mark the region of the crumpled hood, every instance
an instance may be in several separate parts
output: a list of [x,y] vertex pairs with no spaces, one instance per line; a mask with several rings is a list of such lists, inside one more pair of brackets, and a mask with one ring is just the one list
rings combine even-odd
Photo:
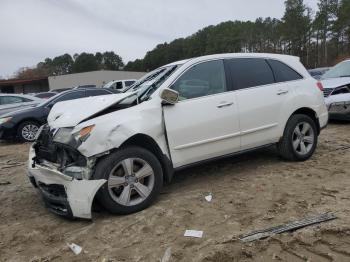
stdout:
[[51,128],[72,127],[76,126],[77,124],[93,115],[98,113],[112,105],[131,95],[133,93],[123,93],[119,94],[114,94],[101,96],[97,96],[66,101],[60,102],[54,105],[50,112],[47,120]]
[[338,87],[350,84],[350,77],[342,77],[340,78],[333,78],[325,79],[321,80],[321,82],[324,88],[333,88],[331,89]]

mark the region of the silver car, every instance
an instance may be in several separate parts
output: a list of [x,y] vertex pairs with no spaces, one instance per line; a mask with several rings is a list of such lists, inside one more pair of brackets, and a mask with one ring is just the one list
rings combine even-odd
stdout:
[[42,99],[27,95],[13,94],[0,94],[0,115],[1,115],[14,111],[27,107],[31,106],[35,106],[42,102],[43,101]]

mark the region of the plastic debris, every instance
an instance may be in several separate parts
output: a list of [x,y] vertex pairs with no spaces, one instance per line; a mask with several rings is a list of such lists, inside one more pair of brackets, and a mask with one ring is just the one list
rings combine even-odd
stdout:
[[244,242],[248,242],[269,237],[273,235],[302,228],[307,226],[324,222],[338,218],[332,213],[328,212],[317,216],[311,217],[281,225],[261,230],[254,231],[250,233],[241,236],[239,239]]
[[208,202],[211,202],[213,197],[212,196],[211,192],[209,195],[205,196],[205,200]]
[[186,230],[184,234],[185,237],[191,237],[198,238],[202,238],[203,234],[203,231],[191,230]]
[[73,243],[69,244],[70,243],[67,243],[68,247],[76,254],[74,255],[79,255],[81,253],[82,249],[83,248]]
[[172,248],[168,247],[165,252],[161,261],[162,262],[168,262],[170,260],[171,254],[171,249]]

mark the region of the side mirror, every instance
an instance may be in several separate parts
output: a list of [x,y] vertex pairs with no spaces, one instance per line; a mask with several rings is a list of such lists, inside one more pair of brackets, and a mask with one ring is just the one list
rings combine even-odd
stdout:
[[161,91],[160,96],[164,104],[169,104],[173,105],[177,103],[179,98],[179,93],[177,91],[170,89],[166,88]]

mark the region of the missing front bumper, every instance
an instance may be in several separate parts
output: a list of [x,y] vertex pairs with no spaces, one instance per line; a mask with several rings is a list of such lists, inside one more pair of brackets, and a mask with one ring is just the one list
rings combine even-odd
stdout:
[[33,185],[38,187],[43,197],[45,203],[49,210],[56,214],[68,217],[72,217],[90,219],[92,218],[91,213],[91,209],[94,198],[98,190],[107,181],[103,179],[99,180],[78,180],[68,176],[54,169],[36,164],[33,165],[33,158],[35,158],[35,153],[33,148],[30,149],[27,174]]

